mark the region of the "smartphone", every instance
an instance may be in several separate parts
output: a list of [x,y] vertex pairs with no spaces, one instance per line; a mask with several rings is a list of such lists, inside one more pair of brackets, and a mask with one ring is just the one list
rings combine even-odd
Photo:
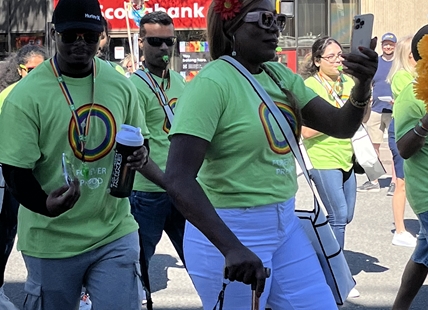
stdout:
[[361,46],[365,47],[370,48],[370,44],[372,37],[373,26],[374,20],[374,14],[363,14],[354,16],[352,29],[351,42],[351,53],[366,56],[359,51],[358,47]]

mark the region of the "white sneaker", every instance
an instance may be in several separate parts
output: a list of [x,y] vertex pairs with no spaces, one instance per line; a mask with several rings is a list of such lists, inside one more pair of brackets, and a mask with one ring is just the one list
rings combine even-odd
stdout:
[[348,298],[356,298],[360,296],[360,294],[358,290],[355,287],[353,288],[352,289],[348,295]]
[[147,304],[147,294],[145,288],[143,288],[142,294],[141,298],[142,296],[142,304],[143,306]]
[[415,247],[416,245],[416,238],[408,232],[406,231],[405,231],[401,233],[394,233],[393,240],[392,238],[392,243],[393,245],[411,247]]
[[9,298],[5,295],[3,286],[1,287],[0,288],[0,309],[3,310],[18,310],[18,308],[11,302]]
[[89,297],[89,295],[84,292],[82,292],[80,301],[79,310],[91,310],[92,307],[92,303]]

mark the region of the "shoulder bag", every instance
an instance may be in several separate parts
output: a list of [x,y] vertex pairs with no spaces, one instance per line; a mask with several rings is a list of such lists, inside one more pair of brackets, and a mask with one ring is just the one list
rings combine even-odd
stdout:
[[[355,157],[354,165],[354,169],[355,173],[361,174],[365,173],[370,181],[377,180],[381,176],[385,174],[386,172],[374,148],[371,140],[364,126],[360,124],[360,126],[352,138],[351,141]],[[326,87],[328,87],[327,91],[329,91],[332,95],[341,108],[344,104],[337,94],[328,83],[323,83],[318,76],[314,76],[316,80]]]

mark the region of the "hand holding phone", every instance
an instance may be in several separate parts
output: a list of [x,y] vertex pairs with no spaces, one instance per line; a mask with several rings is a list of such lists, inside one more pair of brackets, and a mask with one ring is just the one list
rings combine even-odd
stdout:
[[354,16],[352,29],[351,42],[351,53],[368,57],[360,52],[358,48],[361,46],[368,48],[370,48],[370,43],[371,43],[373,27],[374,19],[374,14],[364,14],[362,15],[358,15]]

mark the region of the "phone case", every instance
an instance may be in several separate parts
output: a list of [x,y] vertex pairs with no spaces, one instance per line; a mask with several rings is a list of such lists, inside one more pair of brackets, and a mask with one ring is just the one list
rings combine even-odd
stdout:
[[374,14],[364,14],[362,15],[358,15],[354,16],[352,32],[351,41],[351,53],[358,54],[362,54],[358,49],[359,46],[370,48],[370,44],[372,36],[373,25],[374,21]]

